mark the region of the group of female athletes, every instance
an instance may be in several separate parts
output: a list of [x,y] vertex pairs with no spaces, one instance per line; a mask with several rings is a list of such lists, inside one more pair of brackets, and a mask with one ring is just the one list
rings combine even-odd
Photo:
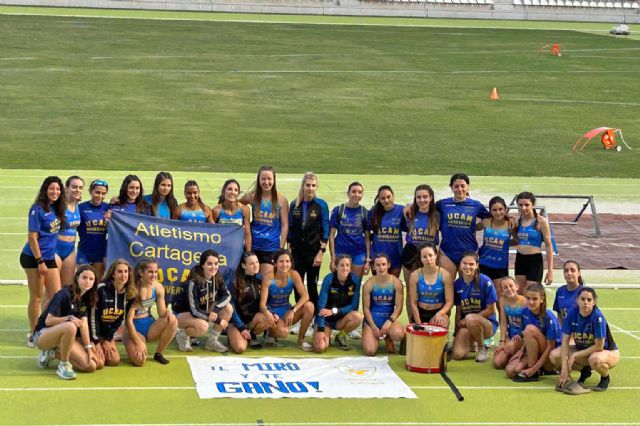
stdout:
[[[396,205],[392,188],[386,185],[379,187],[372,209],[362,207],[363,185],[355,181],[348,186],[347,201],[330,211],[325,201],[317,197],[318,176],[306,172],[295,200],[290,203],[277,189],[275,169],[264,165],[258,172],[255,184],[242,196],[239,182],[231,178],[224,183],[216,207],[210,208],[202,201],[198,184],[191,179],[185,184],[183,204],[175,199],[172,175],[158,172],[151,195],[144,195],[142,183],[136,175],[126,176],[116,196],[105,202],[110,185],[103,179],[89,183],[90,201],[80,202],[85,183],[79,176],[71,176],[64,183],[56,176],[46,178],[30,211],[28,241],[19,257],[30,287],[28,344],[42,350],[38,363],[44,369],[54,357],[60,360],[57,373],[63,380],[76,378],[75,370],[90,371],[119,364],[120,356],[115,341],[120,333],[130,362],[140,367],[147,359],[147,342],[158,341],[153,359],[167,365],[163,351],[175,337],[180,351],[190,352],[200,336],[207,336],[205,349],[221,352],[229,350],[219,337],[226,332],[229,346],[236,353],[270,344],[289,335],[291,325],[298,324],[297,347],[305,351],[325,352],[333,340],[337,349],[350,350],[346,336],[361,337],[364,355],[375,356],[382,341],[390,353],[404,338],[404,328],[398,321],[404,308],[410,322],[430,323],[449,329],[451,311],[455,304],[454,339],[449,351],[453,359],[463,359],[474,351],[478,362],[487,361],[495,332],[500,328],[500,338],[492,363],[515,381],[534,381],[542,374],[560,371],[559,390],[570,381],[570,370],[580,370],[579,384],[583,385],[595,369],[601,380],[593,390],[607,390],[610,370],[619,362],[619,352],[600,309],[594,289],[584,286],[578,262],[568,260],[563,267],[566,284],[558,289],[552,310],[547,309],[546,293],[541,284],[553,282],[553,255],[549,222],[536,212],[534,195],[526,191],[516,195],[519,217],[508,216],[505,200],[493,196],[487,209],[479,201],[469,198],[469,177],[454,173],[449,182],[454,196],[436,201],[431,186],[417,185],[411,205]],[[179,297],[167,308],[156,261],[148,258],[133,265],[119,258],[105,268],[107,224],[113,211],[123,211],[188,221],[235,224],[244,228],[244,252],[231,286],[225,285],[219,267],[219,254],[213,250],[203,251],[184,284]],[[319,272],[328,247],[331,272],[324,277],[318,293]],[[515,279],[508,274],[509,247],[516,248]],[[483,245],[478,249],[476,232],[483,231]],[[547,270],[545,275],[541,244],[545,244]],[[304,340],[313,323],[312,343]],[[372,276],[360,284],[371,268]],[[150,312],[155,304],[158,318]]]

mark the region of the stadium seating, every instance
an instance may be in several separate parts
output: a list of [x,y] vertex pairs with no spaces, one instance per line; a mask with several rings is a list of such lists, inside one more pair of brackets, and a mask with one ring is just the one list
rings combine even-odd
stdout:
[[[516,6],[539,7],[565,7],[588,8],[631,9],[640,9],[640,2],[618,1],[608,1],[582,0],[513,0],[513,5]],[[482,0],[478,0],[479,3]]]

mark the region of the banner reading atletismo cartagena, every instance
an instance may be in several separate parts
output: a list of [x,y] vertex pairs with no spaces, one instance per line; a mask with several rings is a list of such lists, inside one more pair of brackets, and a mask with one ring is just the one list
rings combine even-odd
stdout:
[[204,250],[213,249],[220,254],[220,272],[229,286],[242,255],[244,231],[240,226],[229,224],[209,224],[166,219],[123,212],[113,212],[108,227],[107,267],[115,259],[124,258],[133,266],[142,258],[153,258],[159,263],[159,280],[165,287],[167,304],[182,291],[182,283],[186,280],[190,269],[199,262],[200,255]]

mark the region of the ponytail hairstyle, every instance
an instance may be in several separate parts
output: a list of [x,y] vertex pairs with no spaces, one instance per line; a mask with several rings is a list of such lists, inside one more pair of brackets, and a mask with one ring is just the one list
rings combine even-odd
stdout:
[[541,284],[537,283],[533,283],[526,287],[525,292],[533,292],[538,293],[541,297],[541,302],[540,311],[538,315],[539,321],[544,330],[546,326],[545,318],[547,309],[547,302],[546,293],[544,288]]
[[[240,303],[244,299],[245,295],[246,273],[246,269],[240,266],[236,268],[235,276],[232,293],[236,301]],[[247,251],[243,253],[240,261],[242,265],[246,265],[247,259],[252,256],[257,256],[253,251]]]
[[374,200],[374,205],[371,210],[371,217],[370,224],[371,232],[375,234],[379,231],[381,224],[382,218],[385,212],[384,208],[379,200],[380,195],[384,190],[391,192],[392,195],[394,195],[392,188],[388,185],[383,185],[378,188],[377,194]]
[[351,189],[355,186],[358,186],[364,190],[364,189],[363,185],[359,182],[357,181],[353,181],[355,182],[350,183],[348,187],[347,194],[349,193]]
[[[333,264],[336,269],[336,270],[333,274],[333,279],[334,281],[338,281],[338,277],[337,268],[340,262],[345,259],[349,261],[350,268],[353,264],[352,258],[350,255],[346,254],[341,254],[336,256],[335,257]],[[351,273],[350,271],[347,276],[347,280],[348,279]]]
[[490,199],[489,204],[489,209],[491,212],[491,208],[496,204],[501,204],[505,209],[505,216],[507,211],[507,206],[505,201],[502,197],[498,196],[494,196],[494,197]]
[[[80,180],[83,184],[84,186],[84,179],[81,177],[76,175],[72,175],[67,178],[64,185],[65,193],[67,189],[68,190],[73,180]],[[65,195],[65,203],[66,201],[66,193]]]
[[152,193],[152,197],[151,206],[154,216],[157,215],[157,206],[161,200],[161,196],[159,192],[158,188],[160,184],[163,180],[171,180],[171,188],[165,199],[167,203],[170,213],[170,217],[173,217],[174,213],[177,209],[178,205],[177,201],[174,195],[174,183],[173,178],[171,174],[167,172],[159,172],[156,176]]
[[232,178],[225,181],[222,187],[220,195],[218,199],[218,204],[223,205],[226,200],[225,197],[225,193],[228,186],[233,183],[238,187],[238,193],[240,193],[240,187],[241,189],[239,182],[235,179]]
[[117,197],[120,206],[124,206],[128,203],[128,199],[127,192],[129,184],[133,182],[138,182],[140,186],[140,192],[138,196],[134,202],[136,206],[136,212],[144,214],[150,210],[149,204],[144,200],[143,196],[144,194],[143,185],[140,179],[137,175],[130,174],[125,177],[120,188],[119,194]]
[[[74,274],[73,281],[71,285],[72,300],[76,303],[83,303],[89,306],[94,307],[96,306],[98,300],[97,287],[98,283],[96,274],[94,268],[90,265],[81,265]],[[86,271],[90,271],[94,276],[94,285],[82,295],[80,287],[78,281],[79,276]]]
[[[208,249],[200,254],[200,258],[198,264],[191,268],[190,272],[187,278],[187,282],[192,281],[199,285],[204,285],[206,282],[206,280],[203,267],[209,257],[214,257],[218,259],[221,257],[218,252],[212,249]],[[224,281],[219,269],[213,278],[216,289],[220,288],[221,285],[224,285]]]
[[352,258],[350,255],[346,254],[341,254],[336,256],[333,263],[336,268],[340,262],[340,261],[345,259],[349,260],[350,264],[352,264]]
[[[273,261],[274,269],[276,266],[277,262],[279,258],[285,255],[289,257],[291,261],[291,269],[293,269],[293,258],[291,252],[287,249],[281,248],[274,253]],[[274,271],[274,276],[277,269],[277,267]]]
[[[533,207],[533,212],[535,220],[537,221],[538,215],[537,210],[536,212],[535,205],[536,199],[533,193],[525,191],[516,195],[516,202],[522,199],[525,199],[531,201]],[[518,239],[518,230],[521,225],[522,219],[522,215],[518,219],[517,226],[513,227],[512,232],[514,239]]]
[[[591,288],[593,287],[582,286],[578,292],[577,297],[578,299],[583,292],[587,292],[591,294],[594,300],[594,310],[597,309],[597,304],[598,298],[595,289]],[[615,347],[616,345],[609,327],[609,323],[606,323],[606,338],[609,343],[609,348]]]
[[317,176],[315,173],[311,172],[306,172],[303,176],[297,198],[296,197],[295,207],[299,207],[302,202],[304,195],[304,188],[306,181],[311,180],[315,180],[317,185],[318,180]]
[[[480,290],[480,277],[479,258],[478,254],[474,251],[465,251],[462,256],[461,260],[465,258],[466,257],[471,257],[475,260],[476,264],[476,269],[474,273],[473,279],[474,283],[474,289],[476,290]],[[459,274],[462,275],[462,273]]]
[[259,169],[257,175],[256,180],[251,186],[249,190],[254,196],[255,208],[253,209],[254,213],[254,217],[259,217],[261,201],[263,196],[263,192],[262,188],[260,184],[260,177],[263,172],[270,172],[273,174],[274,182],[272,187],[270,191],[271,197],[271,213],[274,213],[276,210],[276,205],[278,202],[278,196],[276,182],[276,172],[273,166],[267,165],[262,165]]
[[[39,205],[45,212],[51,212],[50,207],[60,222],[60,229],[64,228],[66,221],[66,207],[67,209],[66,200],[64,194],[64,189],[62,181],[58,176],[47,176],[42,183],[35,201],[35,204]],[[58,184],[60,191],[60,195],[55,202],[51,203],[49,201],[47,193],[49,186],[54,183]]]
[[569,259],[571,260],[567,260],[563,265],[563,269],[569,264],[574,264],[577,268],[577,269],[580,274],[578,277],[578,282],[579,286],[584,286],[585,284],[581,273],[581,269],[580,265],[577,261],[573,260]]
[[420,262],[421,267],[422,267],[426,266],[422,263],[421,253],[425,248],[429,248],[430,249],[435,253],[436,257],[436,265],[439,265],[439,250],[437,246],[431,243],[423,243],[418,246],[418,258]]
[[134,269],[134,274],[133,285],[128,287],[127,295],[127,299],[134,299],[135,303],[140,306],[142,302],[141,295],[141,290],[143,285],[142,280],[142,274],[150,265],[154,264],[158,264],[155,259],[148,258],[144,258],[137,263]]
[[202,200],[200,191],[198,183],[194,180],[188,180],[185,184],[184,189],[185,194],[186,192],[188,187],[196,187],[198,190],[198,197],[197,202],[202,211],[206,213],[206,209],[207,207]]
[[428,192],[431,198],[427,213],[428,217],[428,223],[427,234],[430,236],[435,237],[439,229],[439,216],[435,207],[435,198],[433,189],[428,184],[422,184],[415,187],[413,202],[409,210],[410,227],[413,229],[416,215],[419,210],[416,198],[417,192],[423,190]]
[[390,258],[386,253],[380,252],[375,254],[372,260],[374,265],[375,265],[375,260],[379,258],[385,258],[388,264],[387,271],[388,272],[391,267],[391,263]]

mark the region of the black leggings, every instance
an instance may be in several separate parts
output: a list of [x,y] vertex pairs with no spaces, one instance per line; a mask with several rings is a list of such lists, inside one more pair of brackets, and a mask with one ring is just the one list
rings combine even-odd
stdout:
[[[314,315],[317,314],[318,300],[318,283],[320,268],[320,266],[313,266],[315,254],[311,255],[293,251],[292,255],[293,257],[294,268],[300,275],[304,284],[306,274],[307,291],[309,295],[309,300],[314,304]],[[300,296],[294,287],[295,300],[299,302]]]

